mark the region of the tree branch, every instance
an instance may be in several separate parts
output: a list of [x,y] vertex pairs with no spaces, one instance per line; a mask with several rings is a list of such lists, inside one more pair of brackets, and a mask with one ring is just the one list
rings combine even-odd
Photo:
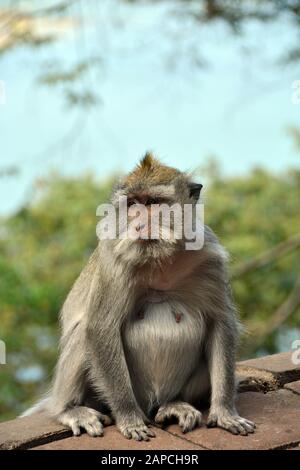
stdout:
[[257,346],[263,343],[266,337],[273,333],[276,330],[294,313],[296,309],[300,304],[300,275],[289,295],[283,303],[279,306],[262,327],[252,330],[251,338],[249,339],[249,343],[253,348],[253,345]]
[[247,262],[241,264],[233,268],[231,275],[233,279],[241,276],[255,269],[261,268],[291,251],[300,247],[300,234],[298,233],[287,240],[278,244],[274,247],[268,250]]

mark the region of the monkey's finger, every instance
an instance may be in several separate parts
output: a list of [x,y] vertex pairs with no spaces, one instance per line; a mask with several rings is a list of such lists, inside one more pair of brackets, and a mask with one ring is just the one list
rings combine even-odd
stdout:
[[[196,413],[191,413],[186,417],[185,424],[183,431],[184,433],[193,430],[198,424],[199,417],[198,413],[194,412]],[[201,423],[201,418],[200,421]]]
[[87,423],[84,427],[86,431],[91,437],[95,437],[96,436],[94,428],[92,424]]
[[[93,437],[100,436],[104,435],[103,434],[103,431],[100,426],[99,428],[96,423],[92,424],[88,423],[85,426],[85,428],[88,434]],[[99,421],[98,424],[100,424]]]
[[182,429],[182,432],[185,433],[190,431],[196,427],[197,422],[197,418],[196,414],[189,413],[184,419],[185,420],[180,420],[179,424]]
[[236,417],[231,417],[224,420],[225,421],[222,420],[218,423],[221,428],[227,429],[231,432],[235,434],[247,435],[248,433],[246,429],[242,424],[242,418]]
[[155,417],[155,422],[158,424],[163,424],[164,420],[165,422],[166,416],[162,413],[157,413]]
[[179,415],[175,414],[177,413],[171,413],[173,412],[169,409],[162,409],[160,412],[159,410],[157,414],[155,417],[155,422],[158,424],[163,424],[169,420],[170,418],[175,417],[179,420]]
[[230,431],[232,434],[237,435],[239,434],[239,430],[236,425],[230,425],[228,426],[219,426],[224,428],[223,429]]
[[255,423],[251,421],[244,418],[242,418],[242,422],[246,424],[248,426],[254,430],[256,427]]
[[92,424],[94,431],[95,435],[98,436],[102,436],[104,435],[103,424],[102,426],[101,422],[98,421]]
[[241,423],[237,422],[236,424],[235,422],[235,426],[236,426],[238,430],[240,435],[244,435],[244,436],[248,435],[248,431],[247,431],[246,427],[244,427]]
[[212,417],[208,419],[207,424],[206,424],[208,428],[216,427],[217,425],[217,417],[212,416]]
[[70,426],[74,436],[79,436],[81,433],[79,425],[77,423],[73,422],[74,423],[70,423],[69,426]]
[[147,428],[144,428],[138,431],[138,432],[142,439],[142,440],[149,441],[151,437],[155,437],[155,434]]
[[246,429],[248,433],[254,433],[254,426],[252,426],[246,422],[241,422],[241,425]]
[[148,436],[152,437],[156,437],[156,436],[155,432],[148,428],[147,431],[146,430]]
[[192,425],[192,417],[187,414],[179,414],[178,418],[178,423],[184,433],[190,430],[190,426]]
[[141,439],[145,441],[149,441],[150,439],[150,437],[147,432],[143,431],[139,431],[141,432],[139,433],[141,437]]
[[100,413],[99,412],[99,416],[98,417],[101,423],[105,426],[111,425],[113,421],[112,420],[110,416]]
[[202,415],[200,411],[198,415],[197,413],[197,424],[199,427],[202,426]]
[[122,432],[122,433],[124,436],[125,437],[128,439],[131,439],[132,437],[132,435],[130,431],[126,429],[123,431]]
[[141,432],[136,432],[138,431],[133,430],[131,433],[133,439],[137,441],[141,441],[142,439]]

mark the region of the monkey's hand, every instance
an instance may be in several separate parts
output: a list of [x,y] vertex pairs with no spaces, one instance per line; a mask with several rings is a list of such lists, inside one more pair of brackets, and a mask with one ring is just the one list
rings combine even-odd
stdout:
[[256,426],[253,422],[239,416],[235,410],[231,411],[223,407],[216,409],[211,409],[208,418],[207,423],[207,427],[219,427],[229,431],[233,434],[237,435],[238,434],[246,436],[250,433],[253,433]]
[[110,417],[99,412],[91,408],[83,406],[78,406],[65,411],[61,413],[58,417],[58,421],[64,425],[70,427],[76,437],[81,434],[80,428],[84,429],[90,436],[94,437],[99,436],[103,436],[103,425],[108,425],[112,423]]
[[145,424],[146,418],[145,420],[138,416],[137,415],[133,416],[129,415],[116,420],[117,422],[117,426],[120,431],[125,438],[130,439],[132,438],[138,441],[149,441],[151,437],[155,437],[155,433]]

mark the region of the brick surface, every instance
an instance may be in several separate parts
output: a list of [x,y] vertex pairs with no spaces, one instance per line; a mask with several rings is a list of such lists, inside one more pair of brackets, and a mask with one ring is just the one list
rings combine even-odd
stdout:
[[258,370],[248,367],[238,366],[236,375],[238,382],[238,391],[241,392],[250,391],[261,392],[265,392],[278,389],[280,385],[277,378],[272,373],[262,370]]
[[129,440],[123,437],[116,428],[115,426],[110,426],[105,428],[105,432],[104,437],[98,437],[94,438],[84,434],[78,437],[71,437],[47,444],[35,447],[33,450],[205,450],[198,445],[199,444],[192,443],[180,437],[178,437],[162,430],[155,428],[156,437],[147,442],[146,441],[138,442],[134,440]]
[[246,437],[242,436],[235,436],[223,430],[202,428],[187,434],[182,434],[179,427],[175,425],[169,426],[166,430],[156,429],[157,437],[149,442],[138,442],[124,439],[113,425],[105,429],[105,436],[101,438],[92,438],[85,434],[80,437],[71,437],[71,431],[42,414],[15,420],[0,424],[0,449],[20,449],[24,448],[51,449],[91,449],[108,450],[145,449],[151,450],[168,449],[172,450],[179,449],[269,449],[284,448],[299,450],[300,436],[300,365],[293,364],[291,352],[240,362],[237,366],[237,372],[240,379],[239,389],[245,393],[239,394],[237,402],[238,409],[241,415],[256,422],[258,427],[255,433]]
[[294,364],[292,361],[293,350],[289,352],[267,356],[260,358],[245,361],[237,363],[237,373],[245,377],[256,377],[266,385],[266,389],[268,389],[268,384],[270,385],[269,389],[274,389],[287,383],[300,379],[300,364]]
[[20,418],[0,424],[0,450],[9,449],[13,449],[33,447],[35,445],[70,436],[72,434],[71,431],[47,417],[46,417],[41,413],[28,417]]
[[[209,429],[202,427],[184,435],[190,442],[196,443],[208,449],[270,449],[283,448],[300,443],[300,397],[287,390],[280,389],[280,390],[264,394],[255,392],[246,392],[238,396],[237,405],[238,411],[242,416],[255,422],[257,426],[255,433],[247,436],[236,436],[220,429]],[[171,425],[166,429],[174,435],[183,436],[180,429],[177,425]]]
[[300,396],[300,380],[297,381],[288,383],[283,387],[285,388],[294,392],[294,393],[298,393]]

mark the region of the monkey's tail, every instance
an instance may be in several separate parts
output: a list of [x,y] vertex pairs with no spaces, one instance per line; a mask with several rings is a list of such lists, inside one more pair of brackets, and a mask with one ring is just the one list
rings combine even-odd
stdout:
[[38,402],[28,409],[23,412],[19,417],[20,418],[28,416],[45,411],[46,411],[49,409],[49,405],[50,397],[47,396],[43,398]]

